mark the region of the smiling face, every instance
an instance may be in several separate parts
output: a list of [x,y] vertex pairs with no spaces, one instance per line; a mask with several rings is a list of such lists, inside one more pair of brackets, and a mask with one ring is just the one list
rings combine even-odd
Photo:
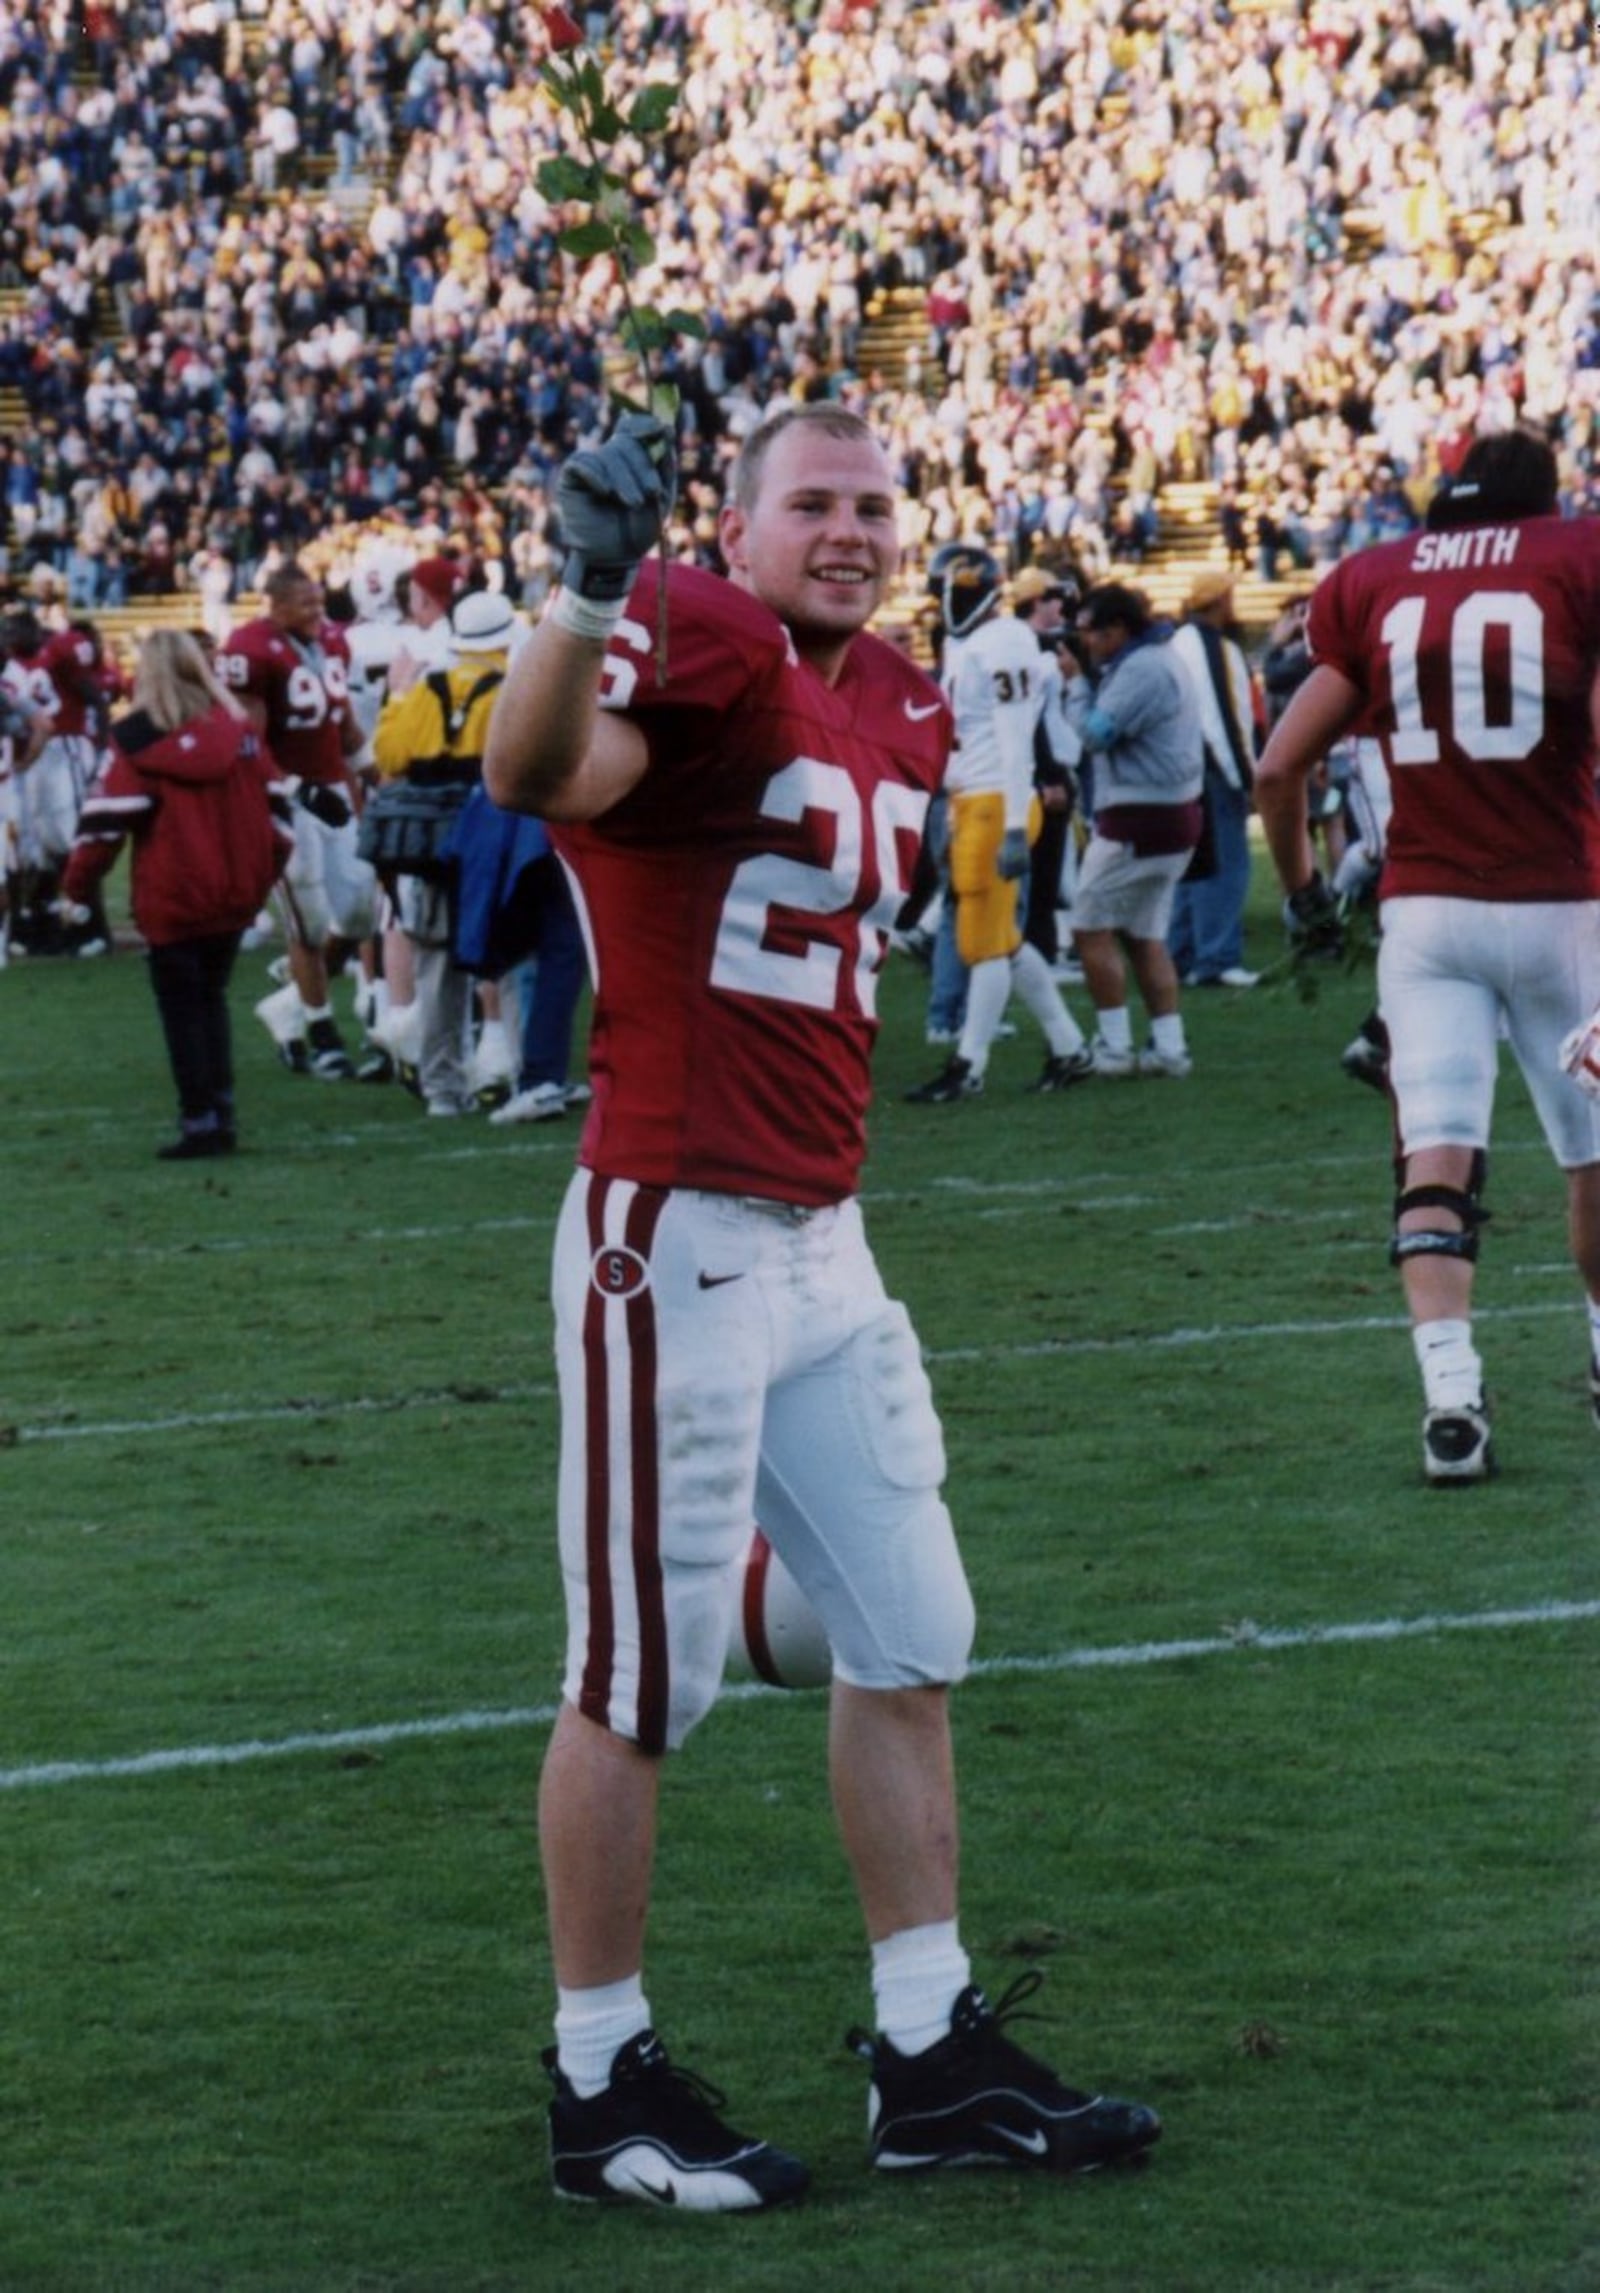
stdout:
[[887,593],[900,560],[893,483],[884,450],[868,435],[837,435],[816,422],[789,422],[770,442],[756,474],[754,495],[731,502],[722,513],[719,535],[733,582],[761,598],[788,626],[799,654],[834,682],[853,638],[867,624]]
[[324,612],[324,595],[321,583],[307,576],[285,582],[280,592],[273,596],[269,609],[270,616],[285,633],[309,642],[316,637]]

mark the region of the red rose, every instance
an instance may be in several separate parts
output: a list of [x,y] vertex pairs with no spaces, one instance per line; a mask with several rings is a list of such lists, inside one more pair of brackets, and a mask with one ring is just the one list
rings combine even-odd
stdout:
[[564,6],[554,5],[542,9],[542,21],[551,52],[559,53],[581,46],[584,40],[583,30]]

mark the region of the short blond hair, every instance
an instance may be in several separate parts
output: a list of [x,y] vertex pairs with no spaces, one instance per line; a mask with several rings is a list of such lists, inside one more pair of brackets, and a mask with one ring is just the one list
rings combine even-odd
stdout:
[[798,425],[844,441],[882,444],[869,422],[854,410],[830,401],[786,402],[768,416],[749,434],[734,464],[730,490],[732,500],[741,510],[749,511],[758,497],[767,454],[778,437]]
[[163,732],[170,732],[220,706],[237,716],[244,714],[234,699],[222,686],[200,641],[188,631],[161,629],[150,633],[141,644],[135,675],[133,700]]

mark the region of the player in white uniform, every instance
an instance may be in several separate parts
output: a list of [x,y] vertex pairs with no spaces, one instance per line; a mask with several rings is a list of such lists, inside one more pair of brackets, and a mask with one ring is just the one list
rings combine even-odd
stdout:
[[1048,1056],[1033,1089],[1053,1092],[1090,1077],[1095,1070],[1085,1039],[1063,1004],[1048,962],[1022,935],[1018,891],[1042,817],[1034,789],[1035,733],[1046,700],[1048,663],[1032,630],[1019,619],[999,614],[1001,575],[993,556],[974,545],[961,544],[942,554],[931,571],[946,639],[942,678],[955,721],[956,741],[945,781],[950,797],[950,885],[956,904],[956,946],[969,971],[966,1013],[958,1046],[939,1076],[905,1094],[913,1104],[949,1104],[982,1092],[990,1051],[1013,988],[1044,1032]]

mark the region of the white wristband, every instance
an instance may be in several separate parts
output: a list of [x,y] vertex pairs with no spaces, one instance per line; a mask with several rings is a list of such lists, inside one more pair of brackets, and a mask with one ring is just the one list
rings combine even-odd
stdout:
[[564,586],[557,589],[547,617],[557,625],[581,638],[606,644],[623,615],[627,601],[626,597],[605,601],[594,601],[585,598]]

